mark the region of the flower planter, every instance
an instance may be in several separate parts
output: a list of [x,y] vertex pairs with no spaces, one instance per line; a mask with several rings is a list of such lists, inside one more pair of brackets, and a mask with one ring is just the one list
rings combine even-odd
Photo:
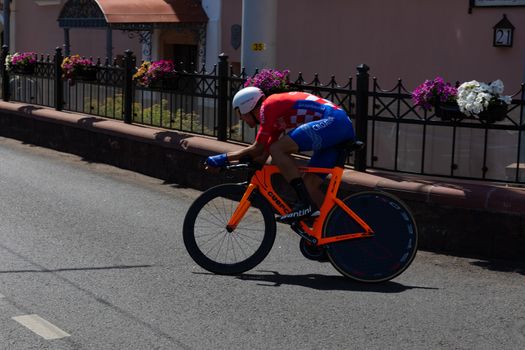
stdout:
[[458,105],[455,103],[445,102],[447,103],[437,103],[435,106],[435,112],[436,116],[445,121],[458,121],[466,117],[460,110]]
[[489,124],[495,123],[495,122],[504,120],[507,114],[508,108],[509,107],[505,104],[506,105],[495,105],[491,106],[486,110],[479,113],[478,116],[479,120]]
[[96,67],[84,67],[82,68],[76,68],[75,71],[74,76],[74,80],[79,81],[85,81],[89,82],[91,81],[95,81],[96,79],[97,70]]
[[154,61],[156,62],[144,61],[133,76],[133,79],[138,87],[140,87],[155,90],[177,90],[179,85],[178,78],[173,61],[169,60]]
[[12,67],[12,72],[13,74],[22,75],[33,75],[35,71],[35,66],[33,65],[25,65],[21,66],[16,66]]
[[179,83],[177,78],[175,77],[165,77],[154,81],[148,86],[150,89],[161,90],[177,90],[178,88]]
[[30,75],[34,74],[35,68],[37,61],[37,55],[33,52],[24,52],[20,53],[16,51],[15,53],[6,55],[5,62],[7,68],[10,72],[9,73],[17,75]]

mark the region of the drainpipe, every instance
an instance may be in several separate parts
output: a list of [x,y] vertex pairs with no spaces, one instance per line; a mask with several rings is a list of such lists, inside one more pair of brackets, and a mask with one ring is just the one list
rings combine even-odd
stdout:
[[[525,130],[522,130],[520,140],[521,140],[521,144],[519,145],[520,149],[520,153],[519,162],[523,164],[525,164]],[[521,114],[521,119],[520,121],[525,123],[525,109],[522,109]],[[522,83],[525,83],[525,64],[523,68]],[[523,91],[522,91],[521,95],[519,97],[521,100],[525,95]],[[519,174],[520,178],[521,178],[525,178],[525,175],[522,177],[521,170]],[[525,53],[524,51],[524,55],[525,57]],[[521,89],[525,89],[525,86],[524,88]]]
[[277,13],[277,0],[243,0],[242,25],[242,51],[241,56],[242,66],[246,68],[247,74],[252,75],[256,68],[275,68],[276,62],[276,35]]
[[10,44],[10,1],[12,0],[4,0],[3,3],[3,19],[4,31],[3,35],[4,45],[8,46],[9,48]]

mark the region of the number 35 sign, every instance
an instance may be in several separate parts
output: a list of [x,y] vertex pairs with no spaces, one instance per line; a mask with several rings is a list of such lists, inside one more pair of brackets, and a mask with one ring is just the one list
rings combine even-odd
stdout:
[[506,15],[503,15],[503,19],[498,22],[493,28],[494,29],[493,46],[498,47],[512,47],[513,41],[513,37],[514,27],[507,18]]

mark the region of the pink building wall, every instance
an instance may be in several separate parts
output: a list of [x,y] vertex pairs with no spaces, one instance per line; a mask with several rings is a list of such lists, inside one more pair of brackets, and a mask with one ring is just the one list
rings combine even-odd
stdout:
[[[323,81],[328,81],[333,74],[343,85],[349,76],[354,76],[358,64],[365,63],[371,67],[370,74],[377,77],[382,88],[391,88],[400,77],[409,91],[424,80],[440,75],[450,82],[472,80],[492,81],[499,78],[504,81],[507,93],[516,92],[524,78],[525,50],[525,7],[475,8],[472,14],[468,14],[468,0],[443,0],[439,1],[401,0],[394,1],[376,0],[359,1],[355,0],[287,0],[278,2],[277,20],[279,36],[277,42],[277,69],[291,69],[293,79],[301,71],[306,79],[312,79],[314,73],[318,73]],[[33,51],[52,54],[55,47],[64,45],[64,31],[58,27],[57,19],[65,1],[53,6],[38,6],[34,1],[16,0],[13,13],[15,39],[10,51]],[[241,50],[231,47],[231,25],[242,24],[242,0],[222,0],[220,47],[229,56],[232,63],[239,62]],[[76,29],[70,31],[71,52],[85,56],[104,57],[106,53],[106,30]],[[502,17],[504,12],[515,27],[513,48],[497,48],[492,46],[492,28]],[[142,50],[137,38],[129,39],[127,33],[113,31],[113,54],[118,55],[128,48],[139,54]]]
[[[322,2],[315,0],[279,0],[278,19],[280,36],[277,41],[277,55],[278,69],[288,68],[292,70],[292,76],[300,71],[304,73],[307,80],[313,78],[313,73],[318,73],[327,82],[333,74],[342,82],[350,75],[355,75],[355,67],[363,62],[371,67],[370,74],[377,77],[382,88],[391,88],[399,77],[403,79],[407,88],[412,89],[422,81],[440,75],[450,82],[473,80],[490,81],[500,78],[505,84],[507,93],[518,91],[524,75],[525,52],[525,7],[474,8],[472,14],[468,14],[468,0],[443,0],[437,1],[405,0],[388,1],[382,0],[329,0]],[[493,26],[502,19],[503,13],[515,25],[513,48],[493,48]]]
[[[61,47],[64,43],[64,34],[63,29],[59,28],[57,20],[63,5],[66,1],[62,1],[60,5],[46,6],[38,6],[34,1],[24,0],[16,0],[14,6],[12,13],[12,21],[14,24],[15,39],[11,46],[11,51],[32,51],[45,54],[53,54],[56,47]],[[71,54],[77,54],[88,57],[99,57],[104,58],[106,55],[106,29],[72,28],[70,32]],[[127,34],[119,30],[113,30],[113,54],[115,58],[118,55],[122,55],[126,49],[130,49],[138,55],[141,51],[141,46],[138,42],[138,38],[130,39]]]

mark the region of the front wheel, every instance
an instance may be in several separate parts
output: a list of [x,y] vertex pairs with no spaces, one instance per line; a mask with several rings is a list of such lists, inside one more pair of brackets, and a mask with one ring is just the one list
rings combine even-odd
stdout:
[[[342,201],[374,230],[374,237],[343,241],[327,245],[326,250],[332,265],[345,276],[361,282],[381,282],[389,280],[399,275],[411,264],[417,251],[418,235],[416,223],[408,208],[395,196],[381,192],[372,191],[357,193],[346,198]],[[335,206],[328,215],[323,230],[323,237],[331,237],[346,233],[363,232],[362,228],[339,207]]]
[[246,189],[246,185],[236,184],[224,184],[209,189],[196,199],[187,212],[183,226],[183,240],[189,254],[198,265],[211,272],[218,274],[232,275],[239,274],[251,269],[257,265],[267,256],[273,245],[276,233],[276,225],[273,211],[269,205],[261,196],[254,192],[251,199],[252,204],[235,230],[229,232],[226,227]]

